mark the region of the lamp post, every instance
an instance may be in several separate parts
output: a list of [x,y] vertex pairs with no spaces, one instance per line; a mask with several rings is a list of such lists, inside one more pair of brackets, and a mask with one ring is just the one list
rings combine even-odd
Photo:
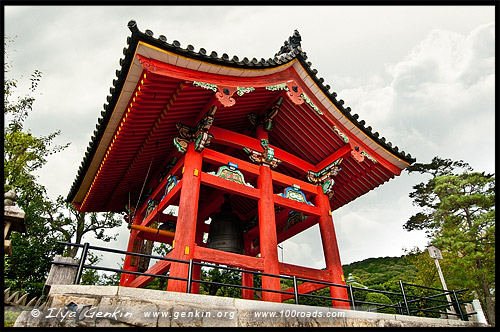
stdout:
[[[427,247],[430,257],[434,259],[443,288],[446,292],[448,292],[448,291],[442,271],[440,267],[439,260],[444,258],[443,257],[441,251],[436,247],[431,245]],[[449,293],[447,293],[446,294],[447,302],[452,303],[451,297],[450,297]],[[452,305],[450,311],[451,314],[455,314],[455,311]]]

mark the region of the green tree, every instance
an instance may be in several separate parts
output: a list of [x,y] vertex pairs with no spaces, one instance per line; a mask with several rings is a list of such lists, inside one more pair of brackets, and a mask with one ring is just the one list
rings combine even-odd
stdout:
[[[435,157],[430,164],[416,164],[409,167],[408,172],[430,173],[433,177],[425,183],[417,184],[410,196],[423,211],[411,217],[403,227],[409,231],[415,229],[426,230],[432,244],[451,255],[454,262],[454,278],[460,278],[462,286],[475,292],[483,304],[487,318],[490,324],[495,325],[495,305],[494,300],[495,278],[495,177],[491,174],[473,172],[471,167],[462,161],[454,162],[448,159],[442,159]],[[465,169],[460,173],[456,174],[458,168]]]
[[[4,276],[5,284],[15,290],[26,291],[33,295],[41,295],[45,279],[50,268],[50,263],[55,253],[60,253],[61,249],[56,243],[58,237],[44,216],[46,210],[50,203],[47,197],[45,187],[37,182],[37,178],[33,173],[47,163],[47,157],[51,154],[64,150],[69,144],[54,147],[54,140],[61,132],[56,131],[46,136],[37,137],[24,128],[24,122],[32,110],[35,99],[33,95],[37,89],[41,76],[41,72],[35,70],[30,79],[29,93],[23,96],[16,96],[16,90],[18,81],[7,77],[9,70],[12,66],[10,62],[4,61],[4,117],[6,121],[4,128],[4,192],[12,189],[16,192],[19,198],[16,203],[24,210],[27,229],[27,234],[12,233],[11,237],[12,249],[12,256],[4,256]],[[5,60],[8,58],[7,45],[14,40],[6,36],[4,44],[5,48]]]
[[[383,305],[393,305],[391,299],[387,296],[381,293],[377,293],[373,292],[367,295],[365,299],[365,302],[373,303]],[[381,306],[375,305],[368,305],[368,309],[370,309],[380,313],[396,314],[397,312],[396,308],[390,307],[382,308]]]
[[[59,232],[63,240],[70,243],[81,244],[84,235],[88,233],[92,233],[96,239],[108,242],[112,240],[116,240],[117,234],[108,235],[105,231],[115,228],[121,225],[123,221],[122,217],[118,214],[110,212],[104,213],[87,213],[76,210],[73,204],[66,202],[62,196],[59,195],[55,203],[51,203],[47,211],[47,218],[50,224],[55,231]],[[68,247],[65,254],[69,257],[75,257],[79,247]]]

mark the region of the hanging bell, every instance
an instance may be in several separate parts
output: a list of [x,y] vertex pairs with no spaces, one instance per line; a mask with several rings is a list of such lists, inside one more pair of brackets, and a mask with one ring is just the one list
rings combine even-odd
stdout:
[[244,254],[243,238],[243,234],[241,225],[241,221],[237,214],[233,213],[229,197],[229,194],[224,194],[225,201],[221,206],[221,211],[213,217],[210,225],[207,243],[207,247],[213,249],[240,254]]

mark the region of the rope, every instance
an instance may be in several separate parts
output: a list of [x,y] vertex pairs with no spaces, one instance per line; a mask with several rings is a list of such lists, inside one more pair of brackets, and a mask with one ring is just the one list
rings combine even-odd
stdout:
[[145,179],[143,183],[143,185],[141,189],[139,197],[137,201],[133,217],[132,221],[134,219],[138,208],[138,205],[142,196],[143,190],[147,181],[151,167],[154,157],[155,156],[153,156],[150,163]]

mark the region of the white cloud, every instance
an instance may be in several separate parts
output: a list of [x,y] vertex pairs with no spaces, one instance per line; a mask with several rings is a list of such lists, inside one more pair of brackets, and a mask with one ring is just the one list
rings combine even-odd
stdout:
[[[392,81],[386,85],[381,85],[382,78],[368,77],[366,83],[351,87],[360,81],[347,79],[343,82],[347,87],[338,93],[356,113],[377,131],[399,147],[417,157],[419,162],[428,162],[435,154],[443,157],[458,158],[472,163],[477,156],[465,154],[474,151],[474,146],[494,146],[494,44],[494,23],[478,26],[467,35],[445,30],[434,30],[402,60],[395,64],[387,66],[387,73],[392,76]],[[489,168],[493,165],[493,154],[479,163],[478,167]]]

